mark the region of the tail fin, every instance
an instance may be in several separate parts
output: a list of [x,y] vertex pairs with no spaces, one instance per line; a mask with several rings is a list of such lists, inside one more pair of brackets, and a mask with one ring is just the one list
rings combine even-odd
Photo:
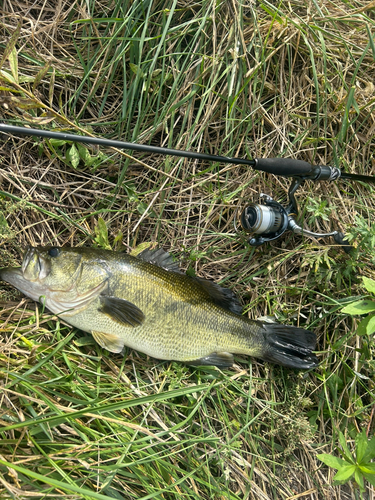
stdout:
[[265,349],[261,356],[264,360],[290,368],[303,369],[309,369],[317,366],[319,362],[318,358],[312,353],[316,346],[316,335],[311,331],[300,328],[273,323],[262,323],[265,339]]

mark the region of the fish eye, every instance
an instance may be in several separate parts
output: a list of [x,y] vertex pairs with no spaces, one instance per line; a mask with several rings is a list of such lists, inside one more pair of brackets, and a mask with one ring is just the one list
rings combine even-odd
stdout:
[[53,247],[49,249],[48,254],[49,256],[53,257],[57,257],[59,255],[60,251],[61,250],[57,247]]

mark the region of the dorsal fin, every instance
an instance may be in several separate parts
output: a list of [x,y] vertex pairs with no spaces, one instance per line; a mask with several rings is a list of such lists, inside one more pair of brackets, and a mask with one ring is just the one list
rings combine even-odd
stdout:
[[193,279],[197,280],[203,289],[207,292],[214,303],[236,314],[242,315],[242,307],[234,293],[230,289],[224,288],[217,284],[213,282],[197,277]]
[[137,255],[137,259],[138,258],[144,261],[158,266],[168,271],[174,272],[176,273],[183,274],[179,268],[179,264],[173,260],[173,257],[167,252],[160,248],[152,250],[152,249],[147,248]]
[[[224,288],[217,284],[208,280],[199,277],[189,278],[190,279],[195,280],[209,296],[213,303],[236,314],[242,315],[242,307],[233,292],[229,289]],[[152,250],[147,248],[136,257],[144,261],[160,267],[166,270],[185,275],[179,268],[178,262],[175,262],[170,254],[162,249],[161,248]]]

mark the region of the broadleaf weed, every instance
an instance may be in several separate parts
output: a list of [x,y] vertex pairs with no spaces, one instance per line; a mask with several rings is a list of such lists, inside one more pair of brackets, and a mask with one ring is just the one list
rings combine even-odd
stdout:
[[357,484],[360,490],[362,499],[362,495],[365,491],[365,480],[375,487],[375,465],[372,461],[375,457],[375,436],[369,441],[365,429],[360,433],[358,433],[355,439],[355,451],[353,454],[347,446],[345,436],[339,431],[339,440],[341,447],[337,451],[342,455],[343,459],[330,454],[321,454],[317,455],[318,459],[330,467],[338,470],[333,479],[335,484],[344,484],[349,481],[354,480]]

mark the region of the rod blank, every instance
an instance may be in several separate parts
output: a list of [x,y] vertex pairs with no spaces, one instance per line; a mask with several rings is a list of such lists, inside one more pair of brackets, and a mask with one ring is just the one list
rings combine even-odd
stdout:
[[[300,160],[296,160],[288,158],[272,158],[254,159],[252,160],[214,155],[147,145],[87,136],[83,136],[61,132],[50,131],[17,126],[0,123],[0,132],[14,134],[49,138],[95,145],[120,149],[132,150],[140,152],[174,156],[202,160],[242,165],[247,165],[258,170],[288,177],[301,177],[308,176],[313,171],[314,167],[308,163]],[[375,183],[375,177],[356,174],[349,174],[341,172],[341,179],[347,180],[360,181],[368,183]]]
[[156,154],[169,155],[181,157],[226,163],[247,165],[254,167],[256,161],[246,159],[234,158],[180,150],[148,145],[132,143],[114,140],[84,136],[73,134],[35,129],[10,125],[4,124],[0,124],[0,132],[49,138],[97,145],[107,147],[113,147],[119,149],[124,149]]

